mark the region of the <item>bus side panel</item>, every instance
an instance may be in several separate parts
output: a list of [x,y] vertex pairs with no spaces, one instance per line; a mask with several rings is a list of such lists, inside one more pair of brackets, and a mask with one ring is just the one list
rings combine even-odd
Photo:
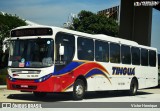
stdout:
[[157,86],[158,84],[158,75],[157,68],[155,67],[141,66],[137,66],[136,69],[136,75],[138,79],[139,89],[151,87]]
[[113,84],[112,86],[111,79],[109,81],[108,78],[105,77],[100,75],[96,75],[91,77],[90,76],[87,80],[88,86],[88,91],[96,91],[111,90],[116,90],[115,86]]
[[[135,73],[136,68],[133,66],[120,64],[112,63],[108,63],[109,68],[108,68],[110,76],[110,79],[112,83],[113,90],[128,90],[130,89],[130,85],[132,78],[136,76]],[[129,69],[129,73],[128,71]]]
[[112,75],[112,67],[110,63],[106,63],[100,62],[98,63],[100,64],[104,67],[107,72],[106,74],[105,72],[105,76],[103,75],[95,74],[97,75],[92,76],[87,79],[88,86],[88,90],[91,91],[96,91],[111,90],[117,90],[117,80],[116,76],[115,79]]
[[158,85],[158,73],[157,69],[159,68],[153,67],[149,67],[145,70],[147,70],[146,73],[146,87],[153,87]]

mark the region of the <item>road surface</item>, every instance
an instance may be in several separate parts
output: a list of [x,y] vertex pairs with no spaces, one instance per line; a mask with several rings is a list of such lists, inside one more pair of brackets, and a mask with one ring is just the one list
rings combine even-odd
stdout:
[[[54,108],[54,104],[57,103],[62,102],[73,103],[77,102],[88,103],[96,102],[98,103],[105,102],[110,103],[114,102],[118,103],[123,102],[129,103],[127,102],[160,102],[160,88],[158,87],[156,88],[155,88],[139,90],[136,96],[130,96],[122,91],[113,91],[107,92],[109,91],[99,92],[87,92],[83,100],[79,101],[73,101],[71,97],[72,97],[70,93],[61,93],[63,94],[50,93],[44,98],[35,98],[33,94],[29,92],[25,92],[15,91],[4,89],[0,89],[0,102],[24,102],[39,103],[43,102],[43,105],[48,105],[52,108],[53,108],[57,111],[62,111],[60,110],[69,111],[75,111],[75,108],[69,109],[71,108]],[[106,108],[86,108],[82,109],[80,108],[76,108],[76,110],[80,111],[85,109],[88,111],[106,111]],[[160,108],[156,109],[150,108],[138,109],[140,108],[130,108],[129,110],[133,111],[133,110],[136,111],[142,110],[143,111],[160,111]],[[119,109],[120,108],[115,108],[115,110],[122,111],[128,111],[128,110],[127,108]],[[45,111],[49,111],[51,110],[50,108],[46,108]],[[13,110],[17,111],[19,110],[15,109]],[[112,110],[114,108],[114,104],[113,106]],[[34,111],[35,111],[35,109],[31,109]],[[6,111],[3,109],[2,107],[3,111]],[[40,111],[42,110],[41,108]],[[107,109],[109,109],[108,107]],[[7,109],[5,110],[7,111]],[[54,111],[53,109],[52,111]],[[0,110],[1,111],[1,108]]]

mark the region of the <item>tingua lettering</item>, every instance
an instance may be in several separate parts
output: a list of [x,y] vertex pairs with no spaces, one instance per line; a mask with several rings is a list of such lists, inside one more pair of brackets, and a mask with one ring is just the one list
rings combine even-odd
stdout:
[[112,67],[112,75],[135,75],[135,68],[119,67]]

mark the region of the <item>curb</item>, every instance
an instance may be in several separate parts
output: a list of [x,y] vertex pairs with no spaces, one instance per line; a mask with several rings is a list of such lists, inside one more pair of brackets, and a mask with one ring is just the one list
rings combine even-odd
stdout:
[[7,85],[0,85],[0,89],[7,89]]

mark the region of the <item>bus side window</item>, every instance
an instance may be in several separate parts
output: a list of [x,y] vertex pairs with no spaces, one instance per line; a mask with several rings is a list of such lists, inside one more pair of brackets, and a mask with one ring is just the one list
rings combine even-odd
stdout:
[[146,49],[141,49],[141,65],[144,66],[148,66],[148,50]]
[[120,45],[115,43],[110,43],[110,62],[113,63],[120,63]]
[[80,37],[79,36],[77,41],[78,43],[77,49],[78,47],[78,59],[81,60],[89,60],[93,61],[94,59],[94,43],[92,39],[91,39]]
[[150,50],[149,53],[149,65],[155,67],[156,65],[156,51]]
[[140,65],[140,49],[136,47],[132,47],[131,49],[132,59],[132,64],[135,65]]
[[95,43],[95,59],[96,61],[105,62],[109,62],[109,46],[108,42],[104,42],[96,40]]
[[131,64],[131,58],[130,47],[126,45],[121,45],[121,58],[122,64]]

